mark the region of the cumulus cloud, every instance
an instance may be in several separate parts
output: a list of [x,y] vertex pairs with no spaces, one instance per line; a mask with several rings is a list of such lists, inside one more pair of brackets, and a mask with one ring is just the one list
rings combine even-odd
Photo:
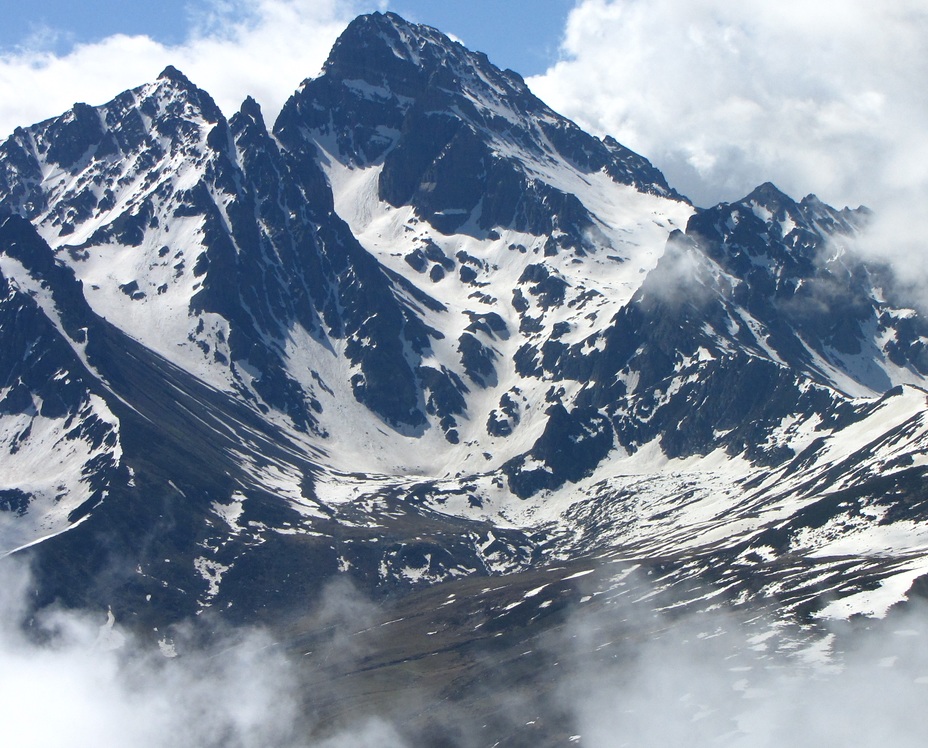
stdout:
[[596,132],[609,134],[655,161],[675,186],[702,206],[739,198],[763,181],[772,181],[796,197],[812,192],[838,206],[866,203],[876,208],[908,190],[928,194],[928,179],[922,166],[928,156],[928,98],[919,94],[928,75],[928,6],[920,0],[878,4],[862,0],[832,0],[810,3],[803,0],[729,2],[722,0],[580,0],[570,15],[562,48],[563,60],[529,83],[551,105]]
[[303,78],[317,74],[337,36],[357,13],[377,4],[343,0],[210,0],[193,18],[186,40],[177,45],[165,45],[146,36],[114,35],[97,42],[77,45],[65,54],[56,54],[42,38],[27,39],[14,51],[0,56],[0,138],[18,127],[58,115],[79,100],[93,105],[104,103],[122,91],[152,80],[169,64],[178,67],[195,83],[211,93],[223,111],[231,115],[247,95],[253,95],[272,118]]

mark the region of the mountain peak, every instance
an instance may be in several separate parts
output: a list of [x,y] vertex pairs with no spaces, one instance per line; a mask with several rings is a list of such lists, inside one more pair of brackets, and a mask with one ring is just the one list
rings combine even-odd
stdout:
[[172,65],[168,65],[160,74],[157,79],[158,83],[172,92],[171,97],[179,96],[189,101],[200,110],[207,121],[213,123],[220,121],[224,117],[209,93],[200,88],[178,69]]
[[[283,108],[274,126],[275,135],[290,148],[300,148],[300,139],[313,138],[344,164],[368,165],[384,161],[377,185],[379,198],[392,206],[410,205],[440,233],[454,232],[469,224],[474,232],[510,228],[538,235],[574,231],[577,247],[593,221],[578,198],[566,195],[556,184],[536,180],[532,175],[551,172],[551,163],[568,171],[578,168],[589,174],[607,173],[614,181],[662,196],[678,198],[661,174],[645,159],[613,142],[605,143],[583,131],[537,98],[519,75],[498,69],[483,53],[474,52],[431,27],[410,23],[393,13],[378,13],[357,17],[338,38],[320,76],[306,83]],[[503,158],[503,152],[514,152],[515,158]]]
[[240,113],[256,120],[263,118],[262,111],[260,105],[253,97],[249,95],[244,100],[239,109]]
[[266,125],[260,105],[253,97],[247,96],[240,106],[239,111],[230,118],[229,124],[234,136],[238,138],[240,134],[246,131],[253,131],[258,133],[260,138],[266,137],[267,133]]
[[[495,83],[518,94],[529,93],[523,77],[517,72],[509,69],[502,70],[495,66],[485,53],[471,49],[438,29],[427,25],[410,22],[397,14],[389,12],[376,12],[356,18],[347,28],[333,49],[330,60],[346,48],[357,54],[359,47],[369,49],[380,47],[382,51],[386,49],[395,60],[411,63],[429,73],[437,69],[450,70],[453,74],[466,76],[471,70],[476,69]],[[339,49],[339,42],[344,42],[344,48]]]
[[386,33],[406,38],[407,41],[415,40],[419,42],[430,41],[446,44],[453,44],[454,42],[439,30],[429,26],[411,22],[391,11],[383,12],[379,11],[357,17],[346,29],[345,33],[358,34],[364,36],[373,33]]
[[790,197],[771,182],[767,181],[758,186],[748,195],[744,199],[745,202],[753,201],[768,207],[780,206],[784,203],[793,203],[794,201]]
[[458,55],[467,54],[467,50],[436,29],[407,21],[395,13],[376,13],[360,16],[351,22],[336,42],[324,66],[324,72],[349,80],[359,79],[370,83],[387,79],[401,86],[404,78],[415,77],[414,69],[427,70],[447,59],[451,50],[456,50]]
[[370,23],[384,27],[390,27],[396,29],[411,29],[420,25],[410,22],[395,12],[389,11],[381,12],[377,10],[369,14],[359,16],[356,20],[357,21]]
[[188,85],[192,85],[190,81],[182,72],[172,65],[168,65],[158,76],[158,80],[169,80]]

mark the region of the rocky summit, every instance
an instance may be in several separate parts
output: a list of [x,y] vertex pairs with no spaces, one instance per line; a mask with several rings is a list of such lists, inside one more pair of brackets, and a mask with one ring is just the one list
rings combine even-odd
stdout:
[[[207,94],[174,68],[98,107],[79,104],[57,118],[18,129],[0,146],[0,553],[29,560],[37,589],[29,604],[111,612],[120,625],[156,640],[194,620],[269,625],[294,649],[312,650],[325,628],[314,616],[334,581],[347,581],[379,611],[358,632],[397,624],[335,677],[369,684],[316,705],[333,725],[374,684],[415,679],[472,714],[486,715],[494,694],[541,678],[552,666],[549,654],[520,654],[578,617],[594,620],[624,595],[654,611],[697,610],[766,611],[757,633],[796,648],[830,622],[884,616],[920,594],[928,567],[928,323],[883,267],[859,255],[870,212],[829,207],[812,195],[796,200],[767,182],[739,201],[697,209],[649,161],[614,140],[590,135],[534,97],[522,78],[431,28],[375,12],[348,25],[318,77],[303,81],[272,125],[252,98],[228,119]],[[515,732],[513,722],[548,711],[554,689],[542,693],[509,722],[498,714],[470,744],[561,745],[572,736],[555,718]],[[415,744],[454,745],[451,735],[418,712],[408,719]]]

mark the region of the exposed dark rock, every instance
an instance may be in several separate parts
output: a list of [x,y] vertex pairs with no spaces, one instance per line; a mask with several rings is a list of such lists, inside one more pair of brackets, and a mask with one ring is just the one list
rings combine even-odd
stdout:
[[494,386],[496,382],[496,371],[494,362],[498,356],[491,349],[484,345],[471,333],[465,332],[460,337],[458,343],[458,350],[461,356],[461,362],[467,375],[477,384],[482,387]]
[[561,404],[555,404],[548,411],[548,421],[542,436],[538,439],[526,458],[519,457],[506,464],[503,469],[507,476],[510,490],[521,498],[527,498],[543,490],[556,489],[568,481],[575,482],[591,474],[614,446],[614,433],[608,418],[594,410],[578,408],[570,412]]

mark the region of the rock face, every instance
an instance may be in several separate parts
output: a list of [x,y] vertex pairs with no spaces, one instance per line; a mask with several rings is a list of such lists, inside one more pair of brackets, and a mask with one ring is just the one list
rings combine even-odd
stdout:
[[[860,558],[853,594],[928,565],[915,523],[922,521],[928,326],[894,291],[888,270],[862,261],[851,250],[864,234],[867,210],[835,210],[811,196],[797,202],[767,183],[737,202],[697,211],[644,159],[611,139],[595,139],[536,99],[521,79],[432,29],[379,12],[355,20],[338,40],[320,76],[303,82],[270,129],[253,99],[227,120],[209,96],[174,69],[98,108],[80,104],[60,117],[18,130],[0,146],[0,534],[3,550],[32,554],[44,602],[107,606],[142,624],[163,625],[208,610],[244,621],[302,611],[332,576],[345,573],[370,592],[395,594],[468,576],[537,573],[539,566],[609,552],[679,564],[752,598],[781,579],[782,557],[806,559],[792,581],[799,590],[815,575],[817,543]],[[876,528],[892,528],[899,544],[880,545]],[[797,592],[792,610],[815,603]]]
[[355,166],[382,165],[377,184],[378,198],[395,207],[413,205],[418,216],[444,234],[473,233],[479,236],[500,228],[552,237],[552,247],[581,248],[597,220],[576,196],[552,179],[550,172],[566,166],[576,174],[605,173],[617,183],[662,196],[679,197],[650,163],[612,140],[600,141],[557,114],[534,96],[517,73],[499,70],[482,54],[472,52],[433,29],[410,24],[392,13],[364,16],[351,23],[334,47],[319,79],[305,81],[278,118],[274,134],[290,145],[308,134],[343,162]]
[[17,216],[8,216],[0,222],[0,328],[3,344],[0,356],[0,431],[3,448],[0,500],[0,517],[14,517],[13,521],[3,523],[3,555],[44,537],[61,533],[85,520],[106,497],[114,480],[118,480],[122,448],[118,421],[105,402],[98,381],[87,369],[83,359],[89,346],[88,333],[93,317],[71,272],[55,263],[52,253],[28,222]]

